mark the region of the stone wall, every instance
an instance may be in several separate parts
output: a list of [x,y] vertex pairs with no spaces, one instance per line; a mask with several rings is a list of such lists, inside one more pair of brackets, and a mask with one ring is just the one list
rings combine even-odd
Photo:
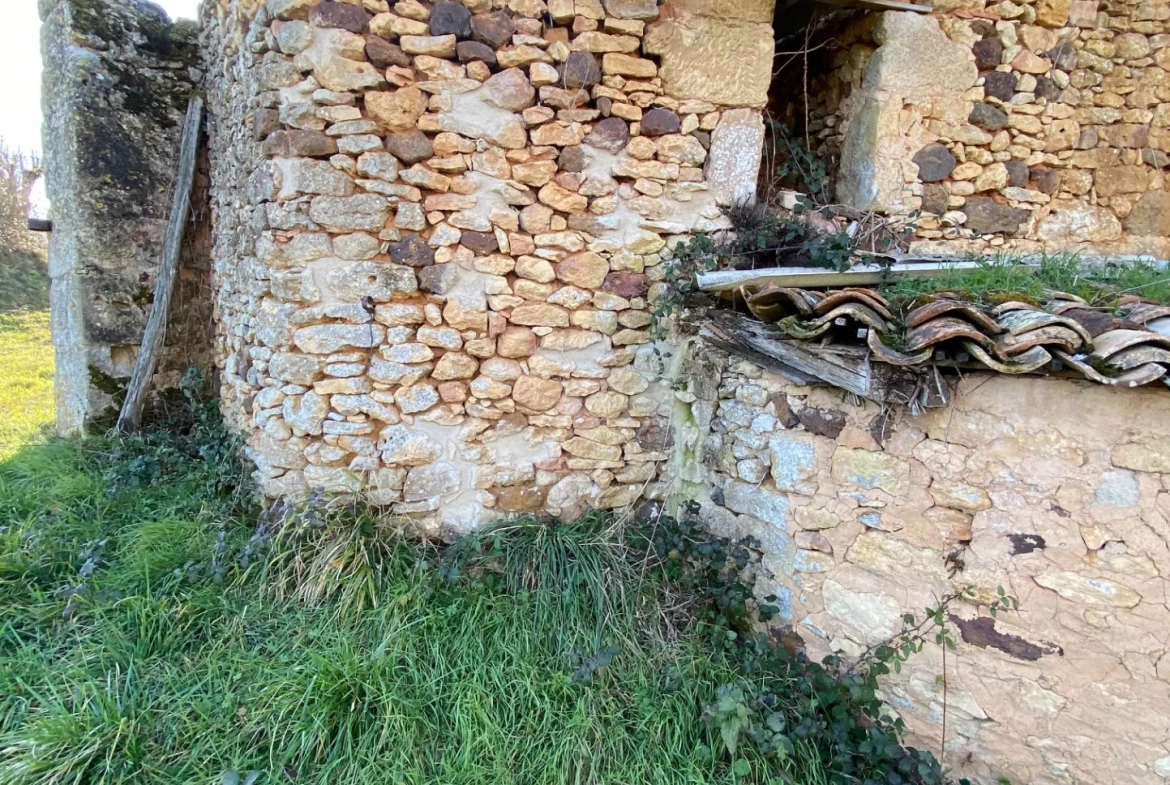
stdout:
[[264,494],[294,496],[310,488],[362,492],[427,526],[465,531],[499,514],[540,511],[571,517],[587,505],[614,508],[638,498],[664,459],[659,411],[671,404],[647,330],[673,236],[727,227],[720,207],[754,193],[772,48],[770,0],[726,4],[679,0],[660,7],[652,0],[467,0],[459,2],[270,0],[268,4],[223,0],[205,6],[204,44],[212,118],[215,266],[222,396],[229,421],[246,433]]
[[829,71],[811,76],[810,127],[817,148],[827,157],[841,156],[836,196],[844,203],[900,217],[922,210],[917,224],[920,250],[942,252],[1085,250],[1097,255],[1145,254],[1164,259],[1170,256],[1170,198],[1165,179],[1170,160],[1170,4],[1124,0],[1042,0],[1028,1],[940,0],[930,16],[893,11],[856,18],[834,35],[836,50]]
[[[52,206],[53,229],[49,249],[58,428],[72,433],[115,412],[133,367],[149,312],[171,201],[180,130],[193,84],[199,80],[194,27],[188,23],[173,25],[159,8],[142,0],[40,0],[43,24],[46,187]],[[190,227],[168,324],[167,348],[161,360],[153,389],[174,387],[185,370],[193,365],[206,371],[210,358],[210,279],[205,251],[206,223],[201,226],[197,188],[195,217]]]
[[[680,424],[675,446],[680,490],[702,501],[705,516],[716,531],[760,539],[768,578],[759,590],[780,596],[783,621],[800,634],[814,658],[837,652],[847,659],[900,630],[902,614],[937,605],[938,598],[969,585],[977,589],[977,602],[958,602],[951,618],[960,644],[946,660],[947,765],[978,782],[1075,783],[1157,783],[1170,774],[1170,677],[1163,665],[1170,625],[1163,570],[1170,570],[1170,400],[1164,390],[1115,390],[1077,381],[985,375],[967,376],[951,393],[952,405],[914,416],[850,402],[840,391],[796,386],[758,367],[695,344],[682,368],[690,387],[675,393]],[[941,653],[930,646],[884,683],[886,701],[909,725],[912,743],[939,752],[943,706]],[[1020,599],[1020,611],[991,618],[985,607],[1000,586]]]

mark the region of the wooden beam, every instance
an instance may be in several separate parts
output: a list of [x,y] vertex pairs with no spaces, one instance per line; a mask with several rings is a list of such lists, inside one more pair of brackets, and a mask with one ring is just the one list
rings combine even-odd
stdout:
[[136,431],[140,427],[143,408],[165,339],[166,323],[178,268],[180,252],[185,228],[189,214],[203,112],[203,101],[199,96],[190,100],[182,131],[178,165],[171,212],[163,246],[152,306],[131,380],[116,426],[119,431],[126,432]]
[[710,343],[726,351],[743,356],[800,384],[818,383],[837,387],[878,403],[910,404],[917,399],[926,407],[940,405],[946,402],[933,393],[930,368],[902,368],[879,362],[873,362],[866,347],[834,344],[824,346],[790,339],[778,328],[729,310],[711,309],[699,335]]

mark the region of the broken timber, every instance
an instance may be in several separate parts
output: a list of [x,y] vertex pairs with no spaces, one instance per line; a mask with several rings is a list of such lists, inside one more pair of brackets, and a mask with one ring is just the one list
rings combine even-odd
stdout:
[[728,310],[711,309],[706,315],[700,334],[707,342],[726,351],[744,356],[798,384],[825,384],[834,386],[876,403],[891,404],[911,404],[915,402],[927,407],[945,405],[945,396],[931,367],[912,369],[872,361],[866,348],[841,345],[818,345],[790,339],[778,328]]
[[203,111],[203,100],[195,96],[190,101],[182,131],[179,161],[171,212],[163,246],[152,306],[133,373],[116,426],[119,431],[130,432],[139,428],[146,397],[165,339],[166,321],[175,281],[184,231],[189,212]]

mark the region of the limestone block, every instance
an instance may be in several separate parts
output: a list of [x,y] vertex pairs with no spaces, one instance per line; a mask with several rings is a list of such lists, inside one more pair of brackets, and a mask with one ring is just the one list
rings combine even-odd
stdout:
[[297,329],[293,335],[293,342],[300,351],[312,354],[329,354],[346,349],[372,348],[381,345],[386,329],[379,325],[322,324]]
[[676,13],[680,11],[701,16],[720,17],[741,21],[772,24],[775,6],[775,0],[669,0],[664,9]]
[[724,491],[724,504],[733,511],[754,517],[787,532],[788,527],[789,503],[787,496],[774,490],[743,482],[733,481],[726,484]]
[[976,512],[991,508],[991,501],[986,491],[976,487],[959,482],[936,477],[928,490],[937,505],[970,512]]
[[290,396],[283,402],[282,415],[285,421],[297,435],[317,435],[322,433],[322,425],[329,410],[329,398],[311,391],[299,396]]
[[547,411],[555,406],[560,399],[563,391],[563,384],[559,381],[543,379],[535,376],[524,375],[518,378],[512,388],[512,396],[518,405],[537,412]]
[[394,393],[394,398],[399,410],[406,414],[412,414],[426,411],[440,402],[437,390],[433,386],[426,384],[416,384],[414,385],[401,387]]
[[783,491],[806,494],[816,493],[817,485],[817,461],[815,439],[809,434],[801,432],[782,431],[773,435],[768,442],[772,478],[777,488]]
[[406,132],[415,130],[418,119],[426,109],[426,98],[418,87],[408,86],[392,91],[368,92],[365,97],[366,110],[370,116],[388,130]]
[[361,36],[344,30],[315,28],[313,36],[313,43],[295,58],[300,70],[311,70],[318,84],[323,88],[337,92],[362,91],[377,87],[385,83],[383,77],[373,65],[365,61],[365,41]]
[[880,489],[893,496],[905,496],[910,490],[910,465],[904,460],[884,453],[841,447],[834,451],[831,471],[834,479],[841,484],[868,489]]
[[833,579],[826,579],[822,585],[822,594],[826,612],[840,623],[864,645],[879,643],[891,637],[900,628],[902,609],[896,599],[886,594],[849,588]]
[[517,115],[507,110],[489,103],[489,94],[485,87],[474,91],[450,96],[451,109],[439,113],[439,124],[442,129],[475,139],[487,139],[507,149],[518,149],[524,147],[527,141],[527,134]]
[[841,519],[835,512],[825,509],[814,509],[807,507],[797,507],[794,513],[797,524],[803,529],[815,531],[833,528],[839,525]]
[[1083,605],[1126,608],[1135,606],[1141,601],[1141,597],[1131,589],[1108,580],[1088,577],[1071,571],[1049,570],[1033,578],[1038,585],[1056,592],[1063,598]]
[[310,219],[331,231],[342,233],[359,231],[378,232],[382,230],[389,215],[390,203],[385,197],[373,194],[358,194],[353,196],[345,197],[320,196],[313,199],[309,212]]
[[1111,455],[1112,463],[1116,466],[1133,469],[1137,471],[1170,473],[1170,438],[1151,435],[1142,436],[1114,447]]
[[[903,194],[906,171],[913,171],[912,157],[931,139],[906,134],[901,127],[903,100],[921,101],[926,98],[961,99],[964,92],[974,85],[978,74],[967,46],[948,39],[935,18],[908,12],[883,12],[874,28],[875,40],[881,45],[865,64],[861,89],[847,104],[852,115],[843,140],[837,188],[837,200],[860,209],[901,212],[910,208]],[[971,127],[971,131],[991,139],[985,131]],[[930,62],[930,68],[921,67],[924,62]]]
[[269,362],[269,374],[274,378],[286,383],[305,385],[310,385],[320,377],[324,363],[321,358],[309,355],[281,352],[272,356]]
[[726,206],[743,202],[754,202],[764,141],[764,126],[761,113],[755,110],[740,108],[723,112],[718,125],[712,134],[710,150],[705,164],[705,175],[711,192],[718,204]]
[[443,455],[442,446],[427,434],[415,428],[404,425],[391,425],[382,430],[378,447],[382,454],[383,461],[392,466],[416,466],[429,464]]
[[[750,21],[734,18],[713,10],[711,16],[684,11],[650,24],[643,39],[645,53],[659,56],[661,61],[659,72],[666,94],[677,99],[697,99],[720,105],[762,108],[766,103],[771,79],[774,38],[770,21]],[[772,2],[755,4],[770,7]]]
[[363,261],[349,264],[339,264],[328,271],[327,278],[329,285],[338,299],[350,302],[357,302],[368,296],[376,302],[386,302],[398,296],[406,297],[418,292],[416,273],[409,267],[390,263],[371,261]]
[[283,201],[304,194],[338,196],[351,196],[354,191],[353,180],[346,174],[336,169],[328,162],[305,158],[277,158],[271,162],[279,192],[276,198]]
[[456,492],[460,489],[461,479],[460,470],[454,465],[443,461],[423,466],[416,466],[408,471],[403,490],[403,497],[406,502],[418,502],[434,499]]
[[1036,232],[1038,239],[1050,242],[1075,243],[1087,243],[1104,242],[1118,239],[1122,233],[1122,227],[1116,216],[1106,208],[1089,205],[1078,201],[1062,201],[1052,203],[1050,212],[1039,222]]

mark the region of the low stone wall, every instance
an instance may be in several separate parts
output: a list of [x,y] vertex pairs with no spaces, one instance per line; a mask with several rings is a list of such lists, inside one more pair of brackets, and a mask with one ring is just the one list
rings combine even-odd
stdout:
[[1170,257],[1170,198],[1165,179],[1170,160],[1170,6],[1163,2],[1128,3],[1109,0],[1033,0],[998,2],[936,2],[932,16],[893,11],[859,17],[834,36],[831,70],[811,77],[809,130],[820,155],[840,161],[837,196],[843,203],[900,217],[921,211],[917,224],[920,251],[955,253],[1013,250],[1022,253],[1074,249],[1097,255],[1142,254]]
[[[1170,570],[1167,530],[1170,502],[1170,399],[1164,390],[1119,391],[1081,382],[978,374],[964,378],[951,393],[952,405],[915,416],[851,402],[839,391],[797,386],[767,371],[696,344],[683,368],[691,388],[676,392],[677,485],[672,489],[698,498],[713,529],[727,534],[756,536],[763,544],[766,578],[759,590],[780,596],[783,621],[800,634],[814,658],[835,652],[849,658],[900,630],[902,615],[938,605],[939,598],[969,585],[977,589],[977,601],[956,603],[951,618],[959,642],[945,669],[947,761],[957,777],[1031,783],[1156,783],[1170,775],[1170,679],[1163,662],[1170,623],[1163,570]],[[884,683],[886,701],[909,725],[912,743],[939,752],[944,706],[942,652],[930,646]],[[1000,586],[1020,599],[1020,610],[991,619],[985,608]]]
[[[160,9],[145,0],[40,0],[43,24],[46,188],[53,210],[49,252],[58,429],[74,433],[93,420],[115,413],[134,365],[150,308],[170,208],[181,125],[193,86],[200,78],[194,25],[172,23]],[[207,190],[196,188],[195,207],[168,320],[168,338],[153,387],[156,391],[175,387],[188,366],[207,371],[210,363],[210,284],[200,198]]]
[[754,194],[772,49],[771,0],[716,5],[702,0],[678,0],[660,8],[653,0],[468,0],[464,2],[271,0],[267,4],[222,0],[206,7],[204,41],[212,124],[215,260],[222,397],[228,420],[246,434],[264,494],[289,497],[313,488],[363,492],[426,526],[465,530],[503,513],[542,511],[569,517],[586,506],[620,507],[639,496],[665,456],[655,444],[659,408],[669,399],[648,333],[672,237],[727,227],[721,207]]

